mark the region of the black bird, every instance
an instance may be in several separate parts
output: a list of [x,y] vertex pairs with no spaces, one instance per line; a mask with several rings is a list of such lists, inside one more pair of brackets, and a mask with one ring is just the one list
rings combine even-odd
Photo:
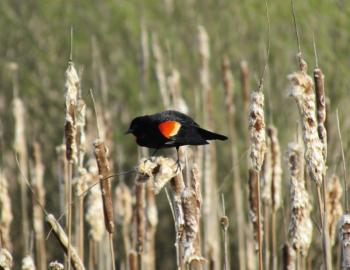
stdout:
[[186,115],[177,111],[171,110],[162,112],[151,115],[140,116],[133,119],[126,134],[131,133],[136,137],[136,143],[141,146],[155,149],[154,155],[157,150],[163,148],[175,147],[178,153],[179,146],[190,145],[204,145],[209,143],[208,140],[226,140],[228,137],[201,128],[193,119]]

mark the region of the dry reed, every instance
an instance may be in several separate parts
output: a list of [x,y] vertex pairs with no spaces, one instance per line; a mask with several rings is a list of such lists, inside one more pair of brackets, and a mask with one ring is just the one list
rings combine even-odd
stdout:
[[0,233],[1,247],[3,247],[2,251],[6,249],[11,250],[12,248],[12,243],[10,237],[11,224],[13,219],[11,201],[8,188],[8,182],[4,172],[0,167]]
[[47,215],[46,220],[50,226],[52,230],[53,233],[59,242],[62,248],[65,252],[67,254],[69,249],[70,250],[71,256],[71,262],[73,266],[76,270],[85,270],[85,269],[84,265],[77,252],[75,248],[69,243],[68,238],[66,234],[58,222],[52,214],[48,214],[50,215]]
[[33,190],[38,201],[33,200],[33,226],[35,238],[36,262],[39,270],[43,270],[46,269],[46,253],[45,242],[44,219],[44,214],[41,207],[45,207],[45,190],[43,181],[44,179],[44,167],[41,154],[41,148],[39,143],[35,142],[33,145],[33,150],[34,166],[32,178],[32,184]]
[[[28,178],[28,156],[27,149],[26,134],[25,115],[26,113],[24,105],[22,101],[19,97],[15,97],[13,101],[13,113],[15,120],[15,127],[14,142],[13,146],[15,151],[19,158],[21,169],[25,177]],[[21,201],[22,231],[22,235],[23,253],[26,254],[28,253],[29,245],[29,221],[27,209],[28,201],[26,191],[27,193],[27,188],[23,179],[20,183]]]
[[235,210],[237,217],[237,221],[238,225],[236,226],[237,230],[239,249],[238,247],[239,264],[240,270],[244,270],[246,267],[246,257],[244,244],[244,240],[245,232],[244,233],[245,223],[243,213],[243,202],[241,188],[241,181],[237,164],[238,158],[236,143],[235,122],[235,115],[234,92],[234,82],[232,74],[230,67],[230,62],[228,57],[224,57],[222,64],[223,81],[225,93],[225,101],[226,109],[228,113],[228,129],[231,146],[231,159],[233,171],[233,192],[235,200]]

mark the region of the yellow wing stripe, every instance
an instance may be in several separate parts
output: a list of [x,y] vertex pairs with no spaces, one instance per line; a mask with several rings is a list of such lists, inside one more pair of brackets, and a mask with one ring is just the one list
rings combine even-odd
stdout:
[[169,139],[171,137],[177,134],[181,127],[181,125],[179,122],[175,121],[165,121],[158,125],[159,130],[163,136]]

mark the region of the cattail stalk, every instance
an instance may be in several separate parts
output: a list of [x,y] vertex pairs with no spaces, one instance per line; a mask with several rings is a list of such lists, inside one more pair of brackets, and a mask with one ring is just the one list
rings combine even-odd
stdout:
[[125,254],[126,258],[125,259],[128,265],[128,254],[130,250],[131,246],[129,236],[129,228],[131,224],[132,216],[132,196],[130,190],[126,184],[122,182],[122,183],[118,184],[115,190],[115,207],[114,207],[116,215],[116,222],[122,226],[122,234]]
[[[21,169],[25,177],[28,178],[28,158],[26,138],[25,112],[25,108],[22,101],[19,97],[15,97],[13,101],[13,112],[15,120],[15,128],[14,149],[19,158]],[[23,254],[27,254],[29,249],[29,221],[27,209],[28,204],[27,195],[27,188],[25,182],[22,180],[20,183],[21,200],[22,234]]]
[[67,236],[63,229],[55,218],[52,214],[48,214],[50,215],[47,215],[46,220],[50,226],[52,230],[53,233],[59,242],[62,248],[67,255],[68,251],[69,250],[70,250],[71,256],[71,263],[76,270],[85,270],[85,269],[84,265],[75,248],[70,244]]
[[205,260],[201,257],[200,244],[200,211],[201,205],[200,184],[200,180],[198,177],[198,170],[195,165],[192,170],[191,182],[191,186],[186,187],[183,191],[181,196],[182,206],[184,213],[184,219],[185,223],[184,230],[185,235],[184,250],[184,262],[188,265],[190,270],[196,270],[202,269],[202,265]]
[[236,145],[235,120],[234,92],[233,94],[234,82],[233,77],[230,68],[230,62],[228,58],[229,57],[225,57],[222,64],[223,81],[224,85],[225,95],[225,101],[226,109],[228,112],[228,129],[231,145],[231,159],[233,171],[233,192],[235,200],[235,209],[237,220],[237,226],[238,245],[239,269],[242,270],[246,269],[246,265],[245,242],[244,238],[245,234],[244,227],[245,229],[245,223],[243,213],[243,206],[241,182],[240,175],[239,176],[238,158]]
[[13,218],[12,212],[11,201],[9,194],[8,187],[8,182],[5,176],[4,172],[0,167],[0,223],[0,232],[1,250],[10,250],[12,249],[12,245],[10,237],[10,233],[11,225]]
[[276,225],[276,217],[278,209],[281,207],[281,187],[282,177],[281,158],[280,147],[277,134],[277,130],[274,126],[270,126],[267,131],[268,137],[269,137],[271,157],[271,188],[272,210],[272,223],[271,221],[272,229],[272,245],[273,265],[272,269],[277,270],[277,266],[278,264],[277,260],[278,256],[277,252]]
[[37,265],[39,270],[43,270],[46,269],[46,257],[45,240],[44,221],[44,217],[42,207],[45,207],[45,191],[43,182],[44,178],[44,166],[42,162],[41,151],[40,143],[36,142],[33,145],[33,149],[34,165],[32,181],[33,190],[35,194],[38,201],[34,200],[33,203],[33,227],[35,235],[35,241],[36,259]]
[[151,181],[147,181],[145,185],[146,185],[146,221],[147,219],[146,226],[146,231],[145,252],[146,250],[145,263],[148,269],[156,269],[156,259],[155,240],[156,230],[158,222],[158,214],[157,207],[155,199],[155,194],[153,189],[153,185]]
[[[68,212],[67,219],[68,234],[68,238],[69,244],[71,241],[71,231],[72,209],[72,186],[73,168],[73,164],[76,164],[78,159],[77,156],[76,133],[76,110],[78,94],[80,86],[80,81],[73,62],[69,61],[67,69],[65,73],[66,78],[65,87],[65,125],[64,130],[65,134],[66,154],[66,158],[68,162],[67,189]],[[70,249],[68,249],[68,270],[70,270]]]
[[220,223],[222,231],[223,231],[224,245],[224,270],[226,270],[230,269],[229,262],[228,242],[228,234],[229,220],[227,216],[226,215],[226,211],[224,197],[222,194],[223,213],[223,214],[220,219]]
[[[216,152],[215,143],[212,143],[204,147],[204,171],[203,175],[204,183],[204,202],[203,206],[204,220],[204,231],[205,255],[214,265],[214,269],[220,269],[220,245],[219,241],[220,237],[220,230],[218,222],[211,217],[218,217],[218,194],[213,191],[217,190],[216,175]],[[213,93],[210,81],[210,71],[209,67],[210,55],[209,37],[205,28],[201,24],[198,28],[198,49],[200,60],[200,66],[199,71],[202,96],[202,102],[203,124],[205,126],[209,129],[214,129],[214,123],[212,118],[213,108]]]
[[110,248],[112,263],[112,269],[115,270],[115,262],[113,245],[112,236],[115,230],[113,215],[113,207],[111,191],[111,185],[109,177],[110,173],[110,169],[107,154],[108,151],[104,143],[101,139],[96,139],[94,142],[94,152],[98,167],[99,174],[100,178],[100,185],[102,196],[103,205],[104,213],[104,218],[106,230],[109,232],[109,236]]
[[255,192],[249,195],[250,197],[251,205],[255,215],[252,215],[252,219],[255,231],[256,239],[258,243],[259,269],[263,269],[262,254],[262,242],[261,219],[260,192],[260,174],[266,150],[266,136],[265,131],[264,108],[264,95],[262,91],[262,84],[260,83],[258,90],[251,93],[249,120],[250,140],[250,156],[251,166],[249,173],[250,190]]
[[133,250],[132,250],[128,253],[129,263],[129,269],[132,270],[138,270],[137,256],[137,252]]

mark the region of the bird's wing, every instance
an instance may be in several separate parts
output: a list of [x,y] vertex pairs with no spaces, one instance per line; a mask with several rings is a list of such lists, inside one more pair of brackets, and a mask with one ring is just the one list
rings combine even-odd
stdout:
[[158,128],[160,132],[165,138],[169,139],[174,136],[178,133],[181,127],[181,123],[177,121],[172,121],[168,120],[170,121],[165,121],[161,122],[158,126]]

